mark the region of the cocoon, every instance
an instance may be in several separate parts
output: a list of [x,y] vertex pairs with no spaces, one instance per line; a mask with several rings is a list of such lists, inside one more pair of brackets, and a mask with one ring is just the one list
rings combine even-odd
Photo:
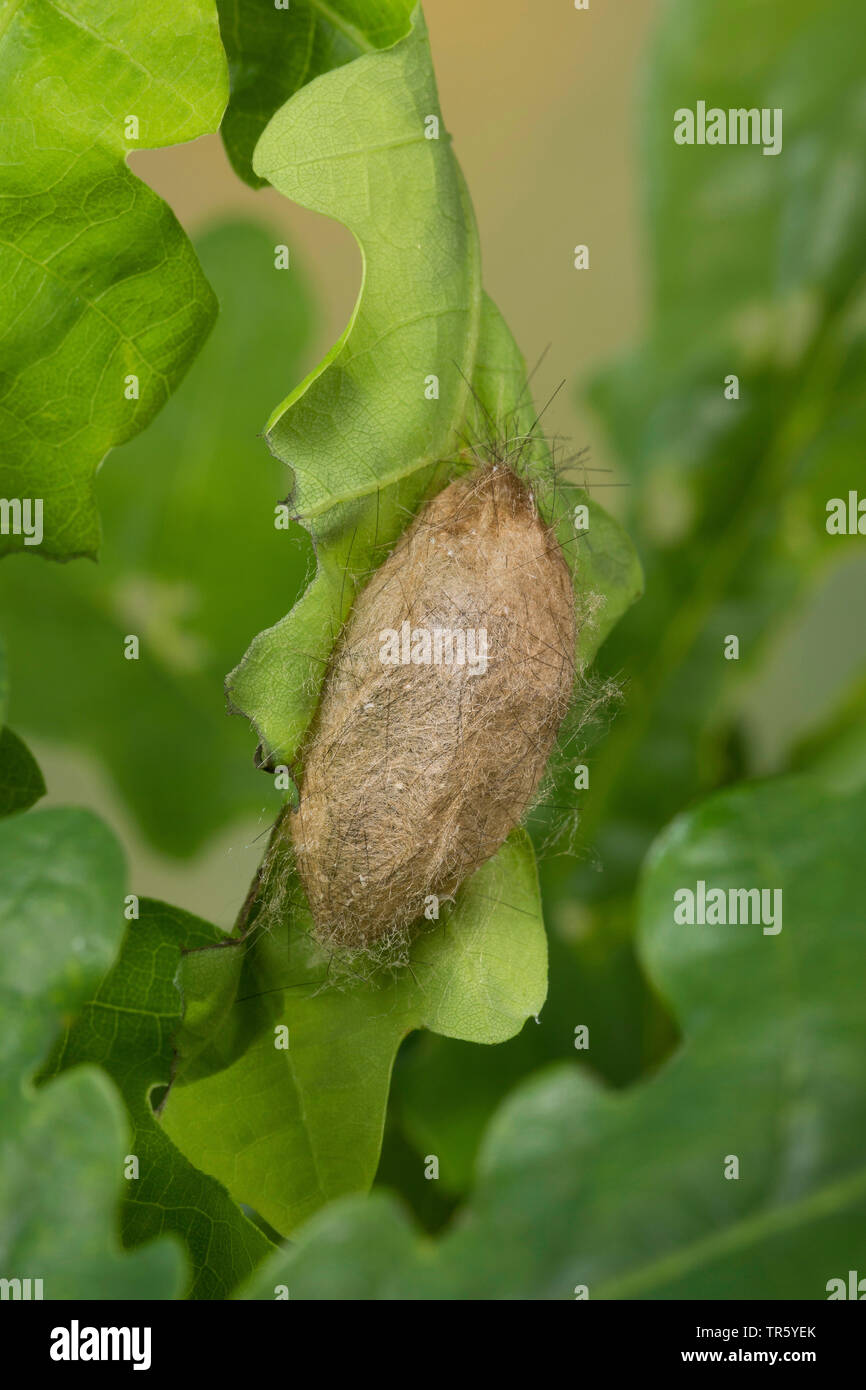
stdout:
[[299,807],[290,820],[297,867],[321,941],[360,950],[419,919],[433,900],[449,897],[478,866],[493,855],[530,806],[573,692],[576,626],[572,578],[553,532],[538,517],[530,490],[506,465],[497,463],[455,481],[427,503],[357,599],[333,655],[304,755]]

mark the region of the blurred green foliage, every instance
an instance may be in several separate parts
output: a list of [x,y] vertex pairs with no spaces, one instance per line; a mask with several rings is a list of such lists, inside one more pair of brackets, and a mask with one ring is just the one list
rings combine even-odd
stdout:
[[[0,1008],[4,1024],[0,1038],[0,1269],[5,1279],[40,1280],[42,1292],[30,1296],[51,1299],[165,1299],[182,1295],[185,1267],[179,1247],[166,1240],[125,1255],[118,1236],[116,1211],[129,1144],[123,1103],[108,1078],[92,1067],[35,1089],[35,1074],[60,1023],[76,1012],[111,961],[120,935],[124,866],[118,845],[99,819],[84,810],[46,810],[8,816],[0,822]],[[0,743],[0,782],[11,805],[22,808],[28,798],[16,794],[16,785],[31,785],[32,775],[19,744],[10,763],[8,745]]]
[[[127,1151],[138,1156],[139,1178],[127,1183],[119,1219],[124,1242],[132,1248],[170,1231],[185,1245],[191,1275],[184,1293],[193,1298],[223,1298],[251,1271],[272,1247],[214,1177],[191,1164],[166,1134],[154,1111],[173,1077],[176,1063],[173,1041],[185,1008],[176,982],[184,951],[196,952],[224,938],[222,932],[188,913],[145,899],[140,902],[140,917],[129,922],[112,966],[87,995],[61,1035],[41,1073],[43,1080],[59,1073],[77,1075],[82,1063],[101,1070],[116,1086],[125,1103],[131,1131]],[[114,915],[123,922],[119,906]]]
[[[108,458],[97,479],[105,537],[98,566],[81,559],[59,568],[42,564],[29,555],[9,557],[0,569],[0,628],[6,635],[13,678],[10,717],[27,734],[82,747],[98,755],[150,841],[167,855],[189,856],[216,831],[248,814],[260,814],[266,828],[280,805],[269,781],[252,764],[255,745],[243,720],[225,717],[224,674],[240,659],[253,634],[282,616],[303,588],[313,561],[309,537],[299,526],[275,529],[275,505],[287,497],[289,470],[269,455],[259,436],[273,402],[299,373],[311,326],[309,301],[300,272],[274,269],[274,236],[250,224],[229,224],[203,235],[196,247],[221,303],[218,324],[180,389],[146,433]],[[140,636],[140,660],[124,659],[125,635]]]
[[[811,776],[721,792],[674,821],[651,851],[640,893],[639,949],[645,968],[682,1023],[683,1045],[657,1074],[619,1093],[604,1087],[573,1062],[545,1069],[521,1086],[498,1112],[482,1146],[474,1192],[440,1240],[423,1239],[401,1204],[387,1198],[333,1204],[305,1227],[292,1251],[276,1254],[256,1275],[245,1296],[272,1299],[275,1284],[287,1285],[292,1299],[572,1299],[581,1285],[590,1299],[825,1299],[827,1282],[859,1264],[866,1203],[866,1075],[862,1063],[866,1034],[861,984],[866,963],[866,872],[861,851],[866,791],[839,795]],[[724,889],[768,883],[782,894],[781,930],[766,936],[760,923],[685,926],[673,922],[674,892],[700,879]]]

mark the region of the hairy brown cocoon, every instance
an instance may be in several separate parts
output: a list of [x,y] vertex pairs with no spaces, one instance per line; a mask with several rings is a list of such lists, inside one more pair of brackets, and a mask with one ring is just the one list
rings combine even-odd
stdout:
[[[359,596],[334,653],[305,755],[299,808],[290,819],[297,864],[321,940],[360,949],[421,917],[430,898],[449,897],[478,866],[493,855],[530,806],[571,698],[574,674],[575,623],[572,579],[553,532],[538,518],[530,490],[503,464],[454,481],[427,504]],[[383,651],[396,652],[389,632],[401,637],[403,658],[410,635],[415,659],[409,664],[382,662]],[[468,641],[466,661],[459,663],[461,640]],[[480,658],[482,629],[486,634],[486,661]],[[445,632],[453,634],[450,663]]]

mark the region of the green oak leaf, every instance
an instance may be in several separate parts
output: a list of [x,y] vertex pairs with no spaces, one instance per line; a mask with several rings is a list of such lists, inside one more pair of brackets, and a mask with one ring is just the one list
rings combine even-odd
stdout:
[[[465,1197],[473,1186],[484,1135],[495,1112],[512,1090],[529,1076],[567,1056],[583,1061],[603,1080],[622,1087],[638,1074],[644,1053],[651,1047],[656,1055],[664,1055],[676,1042],[676,1030],[659,1002],[648,1008],[646,981],[632,951],[632,938],[625,921],[608,923],[613,940],[605,942],[605,951],[587,949],[562,934],[563,906],[546,900],[542,881],[542,898],[548,930],[549,990],[543,1009],[518,1035],[495,1048],[482,1048],[427,1032],[413,1035],[402,1047],[395,1064],[388,1115],[412,1154],[416,1173],[422,1173],[424,1156],[435,1153],[439,1162],[439,1182],[421,1184],[453,1197]],[[591,1043],[590,1051],[578,1050],[578,1027],[585,1028]],[[389,1186],[389,1174],[379,1169],[376,1186]],[[580,904],[571,904],[573,919],[580,920]]]
[[[314,540],[318,571],[288,616],[258,636],[227,683],[231,705],[251,719],[271,762],[291,762],[315,709],[328,657],[354,597],[427,496],[448,482],[460,447],[494,436],[525,439],[535,421],[522,360],[498,311],[481,290],[477,236],[471,204],[442,119],[437,140],[424,138],[424,117],[440,113],[423,16],[416,10],[410,35],[385,52],[368,54],[299,91],[273,118],[256,148],[255,165],[283,194],[345,223],[358,239],[364,265],[360,294],[347,330],[315,370],[273,412],[266,431],[270,448],[293,470],[293,503]],[[581,600],[597,594],[595,621],[581,631],[582,665],[642,588],[635,554],[620,527],[592,502],[590,529],[576,539],[568,521],[578,500],[553,475],[543,440],[528,440],[525,457],[574,565]],[[438,397],[428,400],[424,390],[431,375],[438,378]]]
[[100,1067],[116,1085],[125,1102],[132,1128],[127,1150],[139,1158],[139,1179],[129,1182],[121,1216],[124,1242],[133,1247],[163,1231],[174,1232],[187,1248],[192,1273],[189,1296],[195,1298],[223,1298],[274,1247],[230,1199],[219,1183],[190,1164],[166,1135],[152,1107],[171,1081],[175,1061],[172,1040],[183,1013],[183,1001],[176,982],[182,954],[222,940],[223,932],[181,910],[142,899],[139,918],[128,925],[116,962],[86,999],[45,1067],[47,1075],[86,1063]]
[[275,112],[300,88],[318,76],[375,49],[384,49],[406,34],[415,0],[296,0],[280,6],[256,0],[217,0],[222,37],[228,60],[232,95],[221,126],[222,139],[236,173],[254,188],[266,182],[253,171],[253,151],[259,137]]
[[[270,448],[294,470],[294,505],[304,518],[322,517],[412,475],[453,447],[454,430],[462,423],[477,345],[481,310],[480,255],[473,211],[446,129],[425,139],[425,118],[441,116],[424,20],[418,9],[409,36],[386,51],[365,55],[301,90],[272,119],[255,147],[254,168],[282,194],[317,212],[339,219],[354,235],[362,255],[362,287],[349,325],[321,364],[274,411],[265,430]],[[319,533],[326,536],[344,517],[320,521]],[[438,395],[429,387],[431,374],[438,378]]]
[[3,727],[0,731],[0,817],[26,810],[45,794],[45,783],[36,761],[23,741],[10,729]]
[[[408,37],[387,51],[364,56],[303,88],[274,118],[256,148],[256,165],[283,193],[345,222],[358,239],[364,262],[362,289],[348,327],[325,358],[272,415],[266,434],[271,449],[291,467],[294,479],[293,503],[314,537],[317,575],[287,618],[258,636],[227,684],[232,705],[252,719],[267,752],[277,761],[289,761],[313,713],[328,656],[358,586],[385,555],[425,496],[448,479],[442,460],[454,450],[455,432],[464,419],[478,340],[482,306],[477,236],[471,206],[444,128],[438,140],[424,139],[424,115],[440,109],[421,14]],[[438,399],[425,399],[425,380],[439,377]]]
[[[285,467],[260,446],[260,426],[287,373],[298,372],[310,330],[311,310],[301,271],[275,269],[275,235],[256,225],[231,222],[209,228],[196,242],[197,255],[220,300],[220,319],[185,380],[151,427],[123,449],[97,477],[96,494],[106,533],[98,567],[82,559],[63,567],[34,565],[24,556],[9,557],[0,571],[0,617],[15,670],[11,717],[28,735],[85,747],[101,759],[147,837],[166,855],[190,855],[211,835],[245,815],[276,814],[279,802],[272,785],[253,765],[249,737],[240,721],[227,718],[221,682],[252,634],[280,616],[302,590],[312,563],[310,539],[299,525],[275,529],[275,506],[289,490]],[[124,636],[139,635],[140,660],[124,660]]]
[[[303,596],[283,620],[258,636],[227,684],[232,705],[252,720],[270,764],[292,764],[314,712],[331,648],[355,596],[426,497],[472,463],[472,449],[515,456],[531,481],[543,514],[556,525],[573,569],[581,617],[578,660],[583,669],[614,622],[640,591],[640,568],[623,532],[603,511],[560,479],[535,425],[523,361],[497,309],[481,290],[477,240],[471,206],[444,127],[427,140],[424,119],[439,110],[423,19],[417,11],[412,32],[389,50],[366,55],[304,88],[275,116],[256,147],[254,166],[287,196],[344,221],[359,241],[364,265],[361,290],[349,327],[321,364],[273,413],[266,431],[271,450],[293,469],[293,503],[313,538],[318,570]],[[310,915],[288,864],[281,867],[288,886],[277,928],[258,933],[208,961],[187,959],[184,993],[194,1015],[177,1042],[183,1065],[165,1108],[165,1127],[185,1153],[283,1233],[336,1194],[368,1188],[376,1171],[392,1062],[405,1034],[420,1027],[479,1043],[512,1038],[543,1003],[546,954],[531,845],[519,832],[466,886],[445,929],[420,936],[405,968],[388,982],[363,980],[323,989],[327,962],[312,945]],[[416,985],[433,994],[426,976],[447,980],[452,1021],[418,1000]],[[475,917],[476,895],[482,891],[495,909],[480,936]],[[578,501],[590,505],[590,529],[576,534],[572,519]],[[261,1018],[263,999],[286,1001],[267,1027]],[[289,1049],[274,1046],[278,1027],[288,1028]],[[502,995],[510,1004],[503,1019],[495,1003]],[[255,1027],[244,1022],[249,1008],[256,1009]],[[425,389],[435,375],[439,394]]]
[[[545,1001],[547,957],[533,853],[525,832],[517,830],[499,853],[462,886],[454,905],[415,939],[406,968],[361,980],[331,980],[329,956],[315,944],[309,914],[296,884],[292,884],[292,908],[276,926],[252,932],[246,941],[186,956],[182,987],[188,1011],[177,1045],[185,1064],[172,1087],[161,1119],[166,1133],[196,1167],[222,1181],[236,1200],[253,1206],[274,1229],[286,1234],[325,1203],[345,1193],[366,1190],[373,1181],[379,1158],[392,1065],[401,1042],[412,1029],[424,1028],[477,1043],[495,1044],[514,1035]],[[237,990],[227,1027],[227,973]]]
[[141,431],[170,396],[212,326],[217,305],[186,238],[169,208],[131,173],[125,162],[129,150],[175,144],[217,129],[227,96],[225,62],[212,0],[154,0],[148,5],[105,6],[91,0],[6,0],[0,9],[0,138],[3,154],[0,212],[0,281],[4,286],[0,334],[0,414],[4,441],[0,485],[3,498],[42,502],[42,543],[28,546],[24,533],[0,536],[0,553],[16,549],[61,559],[97,553],[101,529],[93,495],[94,475],[106,452]]
[[27,809],[45,793],[45,786],[41,771],[29,750],[20,738],[5,725],[9,692],[5,645],[0,641],[0,818]]
[[[866,1179],[863,1163],[866,1080],[862,1062],[866,1039],[861,983],[866,962],[866,887],[862,851],[866,792],[836,796],[807,776],[726,791],[674,821],[651,852],[642,885],[640,949],[649,974],[683,1023],[683,1044],[658,1073],[623,1092],[606,1091],[575,1065],[563,1064],[528,1081],[499,1111],[483,1147],[476,1192],[440,1241],[422,1240],[392,1197],[338,1202],[307,1225],[289,1253],[281,1252],[259,1270],[244,1296],[271,1299],[277,1284],[288,1286],[290,1298],[570,1299],[585,1285],[591,1299],[827,1298],[827,1282],[862,1264]],[[782,930],[769,936],[760,925],[688,926],[673,922],[674,892],[699,880],[720,888],[764,886],[783,890]],[[731,1154],[739,1158],[739,1180],[724,1178]]]
[[98,819],[84,811],[50,810],[6,818],[0,825],[0,1003],[4,1025],[0,1039],[0,1269],[4,1278],[42,1280],[42,1296],[48,1299],[164,1299],[178,1296],[185,1275],[179,1247],[164,1239],[142,1251],[124,1253],[115,1227],[129,1139],[124,1108],[111,1082],[95,1068],[84,1068],[35,1091],[32,1077],[61,1019],[73,1013],[113,956],[121,918],[124,868],[118,844]]

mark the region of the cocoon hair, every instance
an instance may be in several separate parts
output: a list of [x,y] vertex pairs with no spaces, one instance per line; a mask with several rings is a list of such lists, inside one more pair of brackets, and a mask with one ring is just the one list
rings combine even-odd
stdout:
[[573,692],[576,626],[572,578],[553,531],[539,518],[530,489],[503,463],[457,479],[427,503],[357,599],[330,661],[317,714],[305,747],[298,808],[289,819],[297,867],[322,942],[359,950],[420,919],[431,900],[451,897],[463,881],[494,854],[531,805]]

